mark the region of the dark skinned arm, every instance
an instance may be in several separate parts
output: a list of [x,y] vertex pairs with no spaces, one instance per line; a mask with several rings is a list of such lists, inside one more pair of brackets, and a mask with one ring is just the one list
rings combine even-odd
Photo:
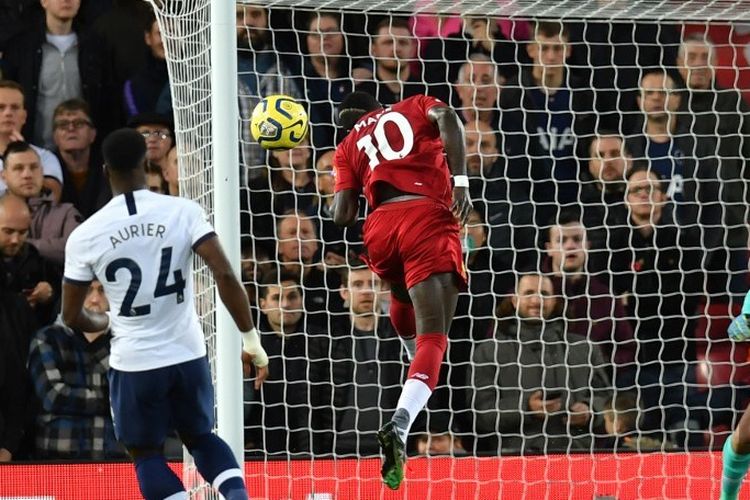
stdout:
[[335,193],[333,207],[333,220],[336,225],[350,227],[356,222],[359,209],[359,192],[353,189],[345,189]]
[[[452,175],[467,175],[464,128],[457,114],[452,108],[445,106],[434,106],[428,110],[427,115],[429,120],[437,125],[446,154],[446,159]],[[467,187],[457,187],[453,187],[453,199],[452,212],[462,225],[466,223],[472,207]]]
[[[245,290],[232,269],[230,264],[217,237],[207,238],[193,250],[206,262],[214,277],[221,300],[224,304],[241,332],[248,332],[254,328],[249,301]],[[262,356],[265,364],[261,366],[255,366],[256,373],[255,388],[259,389],[261,385],[268,376],[267,357],[261,347]],[[256,358],[243,350],[243,362],[247,365],[248,359],[256,364],[260,358]]]

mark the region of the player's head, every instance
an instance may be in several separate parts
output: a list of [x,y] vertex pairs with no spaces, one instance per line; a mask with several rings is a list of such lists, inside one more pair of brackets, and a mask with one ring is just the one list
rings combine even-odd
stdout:
[[145,186],[145,171],[146,145],[143,135],[131,128],[121,128],[109,134],[105,139],[102,145],[102,152],[106,170],[109,176],[113,192],[120,193]]
[[382,108],[382,105],[371,95],[365,92],[355,91],[346,96],[339,106],[338,117],[339,125],[348,133],[359,119],[366,114],[377,109]]

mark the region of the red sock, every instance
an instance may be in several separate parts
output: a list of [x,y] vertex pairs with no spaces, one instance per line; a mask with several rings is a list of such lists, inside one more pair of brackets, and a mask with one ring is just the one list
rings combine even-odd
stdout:
[[416,354],[410,366],[408,374],[409,379],[414,378],[426,384],[432,392],[437,384],[442,361],[447,347],[447,335],[444,333],[423,333],[416,336]]
[[391,322],[398,335],[405,338],[412,338],[416,335],[415,316],[413,304],[398,300],[392,293],[391,295],[390,313]]

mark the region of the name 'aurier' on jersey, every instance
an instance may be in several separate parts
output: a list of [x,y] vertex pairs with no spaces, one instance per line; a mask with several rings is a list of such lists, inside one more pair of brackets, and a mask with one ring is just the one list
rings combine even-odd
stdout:
[[199,358],[205,355],[205,342],[193,301],[193,287],[191,267],[193,248],[215,234],[203,209],[192,200],[157,194],[144,189],[117,196],[72,232],[66,245],[65,280],[84,283],[96,279],[101,282],[109,302],[113,334],[110,359],[110,366],[121,371],[140,371],[163,367]]
[[452,198],[450,171],[445,157],[444,148],[437,125],[428,118],[427,113],[432,107],[446,105],[438,99],[422,95],[415,95],[386,108],[369,113],[358,121],[339,147],[337,153],[338,161],[334,161],[334,168],[350,169],[358,187],[364,192],[370,206],[375,207],[372,190],[373,185],[379,181],[388,182],[401,191],[423,195],[450,206]]

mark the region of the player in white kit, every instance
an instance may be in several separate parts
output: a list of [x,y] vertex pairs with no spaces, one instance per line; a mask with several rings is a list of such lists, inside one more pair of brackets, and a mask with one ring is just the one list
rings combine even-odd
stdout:
[[[194,306],[191,264],[193,252],[201,256],[213,273],[220,296],[243,335],[243,347],[256,367],[256,388],[267,378],[268,359],[252,321],[249,303],[243,287],[236,277],[202,208],[191,200],[152,193],[147,189],[144,168],[146,145],[142,135],[131,129],[120,129],[108,135],[102,147],[106,170],[114,196],[111,201],[82,224],[70,235],[66,247],[62,312],[66,325],[86,331],[105,330],[110,320],[113,334],[110,361],[110,398],[116,434],[133,458],[141,491],[146,500],[179,500],[188,498],[182,483],[168,466],[162,450],[167,433],[174,428],[191,454],[201,475],[228,500],[248,499],[244,475],[227,444],[212,432],[214,424],[214,397],[203,335]],[[111,307],[109,315],[90,312],[82,308],[88,285],[94,278],[102,282]]]

